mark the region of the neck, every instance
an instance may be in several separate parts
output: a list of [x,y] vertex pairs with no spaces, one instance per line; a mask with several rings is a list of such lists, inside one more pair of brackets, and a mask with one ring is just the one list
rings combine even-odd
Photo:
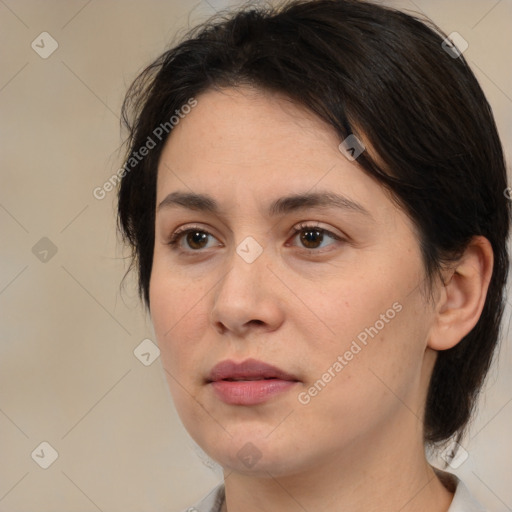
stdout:
[[[345,449],[323,460],[321,465],[311,466],[292,475],[273,475],[271,469],[255,476],[238,472],[225,472],[226,501],[223,512],[257,512],[278,510],[282,512],[303,512],[307,510],[320,510],[324,512],[384,512],[388,511],[413,512],[447,512],[453,496],[443,485],[426,459],[421,432],[417,427],[418,419],[409,411],[404,410],[404,414],[396,421],[401,425],[388,425],[389,431],[380,433],[375,439],[356,439]],[[406,432],[412,433],[407,438]]]

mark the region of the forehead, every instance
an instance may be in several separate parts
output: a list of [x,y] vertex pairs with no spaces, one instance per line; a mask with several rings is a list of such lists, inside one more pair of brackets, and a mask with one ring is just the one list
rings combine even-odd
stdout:
[[298,155],[307,161],[315,160],[314,149],[321,142],[336,149],[338,139],[333,129],[304,107],[295,103],[284,95],[247,87],[205,91],[196,98],[197,106],[176,125],[170,135],[167,146],[196,158],[220,163],[251,166],[260,165],[276,159],[296,160]]
[[377,216],[383,214],[383,210],[395,209],[380,185],[354,162],[349,161],[339,150],[340,139],[332,127],[302,106],[298,105],[285,96],[251,88],[210,90],[196,97],[197,104],[173,129],[166,143],[159,162],[157,197],[157,205],[170,193],[176,190],[207,193],[218,198],[220,204],[247,204],[296,193],[327,191],[342,194],[361,204],[370,203]]

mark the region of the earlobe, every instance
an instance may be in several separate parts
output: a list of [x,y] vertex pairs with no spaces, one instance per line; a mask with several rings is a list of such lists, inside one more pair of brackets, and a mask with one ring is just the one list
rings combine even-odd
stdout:
[[447,275],[439,295],[434,321],[429,338],[428,346],[435,350],[445,350],[453,347],[465,336],[471,331],[478,321],[484,306],[488,288],[492,274],[494,261],[492,248],[490,243],[484,236],[473,237],[461,258],[456,262]]

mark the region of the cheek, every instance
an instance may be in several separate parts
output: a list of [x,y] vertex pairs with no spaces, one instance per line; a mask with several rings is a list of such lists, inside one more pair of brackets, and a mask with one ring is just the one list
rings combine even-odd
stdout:
[[190,364],[188,360],[195,346],[199,341],[208,321],[208,315],[205,309],[205,299],[209,289],[196,283],[185,282],[177,275],[167,271],[162,272],[156,264],[150,282],[150,291],[151,317],[160,350],[161,350],[164,367],[175,374],[178,370],[183,371]]
[[[303,309],[306,314],[299,320],[299,315],[291,315],[294,319],[300,321],[309,333],[308,338],[312,346],[317,345],[324,352],[331,349],[341,353],[350,349],[351,340],[359,339],[363,344],[365,340],[371,340],[375,331],[388,331],[389,326],[400,313],[396,313],[392,305],[400,299],[400,290],[380,272],[366,266],[365,272],[353,271],[349,274],[345,269],[330,278],[323,279],[321,283],[305,283],[300,287],[296,286],[297,296],[302,300],[294,307]],[[386,318],[381,320],[381,314]]]
[[199,376],[198,369],[204,367],[202,359],[207,351],[198,347],[203,335],[208,317],[193,285],[189,283],[184,286],[179,284],[178,279],[167,276],[160,277],[156,271],[152,278],[150,290],[151,317],[161,355],[161,363],[164,370],[170,392],[176,409],[188,431],[192,432],[197,424],[204,424],[208,420],[204,416],[204,412],[197,401],[190,398],[195,395]]
[[[348,410],[352,411],[359,420],[371,422],[405,406],[411,410],[417,410],[421,403],[422,373],[428,328],[428,315],[419,312],[414,305],[415,299],[410,296],[408,302],[403,304],[400,312],[393,311],[394,315],[386,314],[386,307],[377,313],[383,313],[387,323],[378,316],[374,320],[369,319],[368,324],[354,336],[347,335],[343,342],[342,360],[343,369],[339,374],[339,378],[326,397],[336,415]],[[335,360],[334,353],[330,360]]]
[[[348,410],[357,411],[359,417],[376,410],[390,407],[394,403],[400,403],[399,397],[409,400],[419,387],[427,336],[431,319],[419,289],[415,290],[413,285],[418,282],[417,268],[389,265],[386,273],[376,267],[374,271],[348,277],[324,288],[325,294],[311,295],[309,304],[314,304],[321,322],[315,322],[301,324],[309,342],[310,361],[309,386],[314,386],[320,379],[318,396],[322,395],[334,415]],[[323,388],[323,381],[330,381]],[[319,406],[322,399],[315,399]]]

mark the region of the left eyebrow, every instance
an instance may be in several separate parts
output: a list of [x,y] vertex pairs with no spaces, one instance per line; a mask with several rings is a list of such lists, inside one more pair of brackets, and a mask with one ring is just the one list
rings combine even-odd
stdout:
[[[360,204],[352,200],[345,196],[326,191],[313,193],[305,192],[281,197],[273,201],[268,208],[268,213],[269,217],[274,217],[297,211],[318,208],[337,208],[342,210],[355,212],[373,218],[369,211]],[[187,192],[176,191],[167,195],[158,205],[157,212],[164,208],[181,207],[193,210],[219,215],[221,215],[221,210],[216,200],[207,194],[202,194]]]
[[282,197],[272,202],[269,208],[269,216],[276,216],[296,211],[317,208],[336,208],[356,212],[372,218],[370,212],[360,204],[352,200],[345,196],[330,192],[318,192],[314,193],[301,193]]

